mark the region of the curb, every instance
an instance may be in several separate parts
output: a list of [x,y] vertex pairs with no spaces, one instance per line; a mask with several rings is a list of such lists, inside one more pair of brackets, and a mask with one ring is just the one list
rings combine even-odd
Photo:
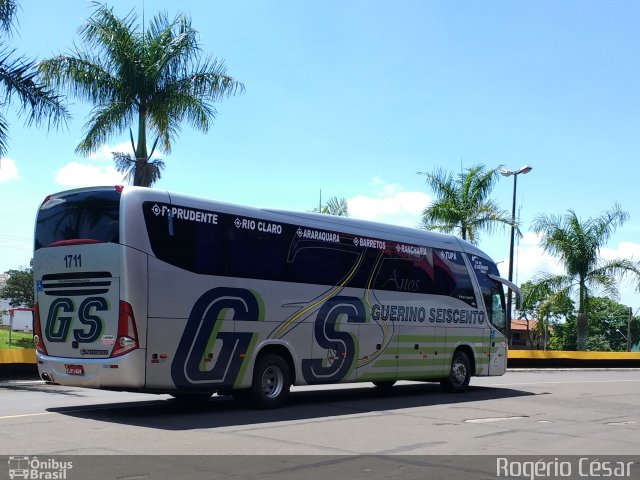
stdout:
[[7,349],[0,349],[0,364],[26,364],[30,363],[35,364],[36,362],[36,358],[35,349],[9,348]]

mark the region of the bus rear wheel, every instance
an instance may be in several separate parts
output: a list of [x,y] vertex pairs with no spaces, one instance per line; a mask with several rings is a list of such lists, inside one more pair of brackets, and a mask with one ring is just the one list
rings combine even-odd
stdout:
[[281,356],[273,354],[266,354],[258,358],[254,369],[252,386],[250,390],[252,403],[255,407],[263,409],[276,408],[282,405],[288,397],[291,384],[291,375],[289,367],[287,363]]
[[454,353],[449,374],[447,378],[442,380],[441,384],[444,389],[449,392],[458,393],[465,391],[470,383],[471,373],[470,361],[468,355],[463,351],[458,351]]

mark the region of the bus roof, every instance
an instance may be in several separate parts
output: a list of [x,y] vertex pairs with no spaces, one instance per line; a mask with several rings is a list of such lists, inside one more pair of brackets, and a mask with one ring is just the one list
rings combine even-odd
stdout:
[[492,260],[487,254],[474,245],[455,236],[430,231],[417,228],[399,226],[372,221],[317,213],[253,207],[220,201],[208,198],[144,187],[124,186],[105,186],[87,187],[59,192],[53,195],[64,195],[81,191],[115,189],[122,192],[125,197],[141,197],[140,200],[144,199],[146,192],[154,191],[168,195],[172,201],[184,201],[214,208],[230,210],[238,214],[249,216],[261,216],[268,220],[295,223],[303,222],[309,226],[316,226],[325,225],[321,228],[348,230],[352,233],[365,234],[372,236],[378,236],[391,240],[424,244],[445,244],[450,248],[483,257]]

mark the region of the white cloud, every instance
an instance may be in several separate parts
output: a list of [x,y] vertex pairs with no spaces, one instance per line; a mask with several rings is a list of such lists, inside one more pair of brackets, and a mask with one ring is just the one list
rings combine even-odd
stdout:
[[123,184],[123,175],[117,172],[113,165],[103,166],[84,164],[77,162],[71,162],[63,167],[56,173],[55,182],[61,186],[77,187],[103,185]]
[[91,154],[88,158],[89,162],[71,162],[63,167],[56,173],[55,182],[60,185],[67,187],[77,187],[120,184],[124,182],[122,174],[117,172],[112,163],[113,159],[112,152],[131,152],[131,142],[123,142],[112,146],[107,144],[103,145],[99,150]]
[[601,249],[601,258],[608,260],[612,260],[618,258],[631,259],[636,260],[640,260],[640,244],[626,241],[623,241],[618,244],[617,248],[613,249],[608,247]]
[[102,146],[99,150],[91,154],[88,158],[91,160],[99,160],[97,161],[105,160],[112,161],[113,156],[111,152],[117,152],[132,153],[132,148],[130,142],[124,142],[111,146],[107,144]]
[[371,182],[379,191],[373,196],[360,195],[347,199],[350,216],[356,218],[413,227],[417,226],[420,221],[420,214],[432,199],[424,192],[407,192],[398,184],[388,184],[376,176]]
[[0,183],[8,182],[10,181],[20,179],[17,166],[14,160],[7,158],[2,158],[0,161]]

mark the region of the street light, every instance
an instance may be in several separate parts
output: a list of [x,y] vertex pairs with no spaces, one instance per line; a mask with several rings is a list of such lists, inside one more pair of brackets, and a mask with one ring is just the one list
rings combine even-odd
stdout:
[[[512,283],[513,277],[514,240],[515,232],[515,223],[516,201],[517,177],[520,174],[527,174],[532,170],[532,166],[526,165],[517,170],[512,170],[500,169],[500,174],[506,177],[513,176],[514,180],[513,189],[512,214],[509,260],[508,280]],[[511,312],[512,308],[512,292],[509,288],[507,298],[507,340],[509,347],[512,343],[511,334],[511,324],[512,316]]]

